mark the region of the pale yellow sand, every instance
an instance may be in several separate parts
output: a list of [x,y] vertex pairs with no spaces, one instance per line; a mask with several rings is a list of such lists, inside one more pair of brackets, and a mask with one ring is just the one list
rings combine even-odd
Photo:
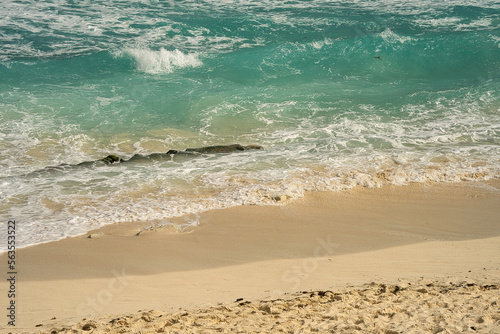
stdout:
[[[18,250],[19,271],[16,328],[6,326],[7,320],[0,324],[1,332],[48,332],[73,327],[72,332],[138,332],[146,333],[165,332],[288,332],[293,333],[334,330],[355,331],[358,327],[366,332],[440,332],[499,332],[500,230],[500,182],[491,181],[486,183],[426,185],[377,189],[359,189],[342,193],[314,193],[302,200],[280,207],[240,207],[204,213],[200,218],[200,226],[187,233],[177,234],[168,229],[145,231],[136,236],[140,224],[113,226],[92,233],[92,238],[80,237]],[[322,295],[295,294],[299,291],[319,291],[331,291]],[[6,296],[2,296],[3,306],[7,303]],[[378,284],[364,287],[370,281]],[[5,291],[6,281],[0,287]],[[0,261],[7,262],[3,254]]]
[[46,326],[46,333],[84,333],[88,332],[97,333],[351,333],[355,332],[378,333],[500,333],[499,285],[485,284],[477,284],[470,279],[465,281],[449,280],[432,281],[423,279],[417,281],[403,282],[393,285],[371,283],[356,289],[330,291],[326,290],[303,292],[272,299],[257,301],[238,300],[232,303],[226,303],[208,308],[172,313],[153,310],[118,316],[109,316],[95,320],[84,320],[72,326]]

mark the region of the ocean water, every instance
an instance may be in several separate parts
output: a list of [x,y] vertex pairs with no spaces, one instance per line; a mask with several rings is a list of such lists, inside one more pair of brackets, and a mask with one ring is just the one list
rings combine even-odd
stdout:
[[[80,234],[106,224],[143,220],[158,225],[168,225],[172,217],[186,215],[185,225],[197,225],[197,214],[208,209],[241,205],[280,204],[275,200],[299,198],[308,190],[344,190],[355,186],[376,187],[386,184],[404,185],[412,182],[478,180],[500,177],[500,5],[499,1],[361,0],[344,1],[198,0],[159,1],[87,0],[5,0],[0,5],[0,217],[17,221],[17,245],[21,247]],[[263,145],[264,150],[199,156],[189,159],[160,158],[121,164],[69,167],[49,170],[44,167],[96,160],[113,153],[127,160],[135,154],[165,153],[169,150],[234,143]],[[1,224],[0,235],[6,235],[6,224]]]

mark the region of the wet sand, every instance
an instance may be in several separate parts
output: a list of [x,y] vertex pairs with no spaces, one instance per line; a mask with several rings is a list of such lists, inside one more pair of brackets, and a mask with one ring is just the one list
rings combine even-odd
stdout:
[[[17,250],[18,267],[16,328],[7,327],[7,320],[0,324],[1,332],[71,332],[118,333],[126,330],[145,333],[166,332],[302,332],[321,330],[350,330],[408,332],[416,330],[435,332],[444,325],[459,333],[465,329],[484,333],[499,327],[498,285],[500,278],[500,181],[451,184],[415,184],[408,186],[373,189],[359,188],[339,193],[310,193],[303,199],[281,206],[248,206],[205,212],[198,218],[200,225],[182,233],[170,228],[145,229],[155,222],[112,225],[82,236]],[[434,320],[418,324],[426,314]],[[0,284],[3,292],[8,285],[5,281]],[[378,321],[391,314],[389,322]],[[462,315],[454,313],[460,304]],[[0,260],[6,264],[6,256],[2,253]],[[2,296],[3,304],[8,304],[7,296]]]

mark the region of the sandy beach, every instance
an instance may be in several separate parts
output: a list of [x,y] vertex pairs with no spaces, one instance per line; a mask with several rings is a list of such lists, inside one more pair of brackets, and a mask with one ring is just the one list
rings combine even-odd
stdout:
[[161,333],[477,333],[500,334],[500,1],[340,1],[186,0],[164,1],[10,1],[0,1],[0,271],[0,334]]
[[[500,333],[500,181],[493,181],[437,184],[413,184],[409,186],[388,186],[376,189],[359,188],[337,193],[308,193],[305,198],[278,206],[246,206],[205,212],[198,217],[182,217],[177,220],[198,219],[199,226],[184,231],[156,226],[154,221],[111,225],[81,236],[17,250],[18,268],[15,327],[7,325],[7,316],[0,324],[2,333],[279,333],[339,332],[396,333]],[[2,307],[7,308],[9,301],[6,293],[2,293]],[[8,291],[8,282],[4,279],[0,285],[2,291]],[[7,263],[6,254],[1,254],[0,261]]]

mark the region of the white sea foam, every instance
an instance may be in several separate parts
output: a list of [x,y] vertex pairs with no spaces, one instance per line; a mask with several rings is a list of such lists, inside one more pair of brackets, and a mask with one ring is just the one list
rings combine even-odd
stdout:
[[489,37],[494,41],[496,42],[498,47],[500,48],[500,36],[498,36],[490,35]]
[[170,73],[179,68],[196,67],[203,65],[197,54],[186,54],[178,50],[168,51],[161,47],[159,51],[141,48],[139,49],[124,49],[123,54],[133,57],[137,65],[137,70],[150,74],[159,74]]
[[[165,177],[166,171],[148,168],[138,170],[122,168],[120,173],[109,179],[86,173],[80,176],[69,174],[52,185],[50,180],[37,180],[45,189],[41,194],[32,193],[25,200],[27,205],[22,208],[12,208],[5,216],[15,217],[21,229],[18,240],[19,247],[81,234],[107,224],[134,221],[146,221],[165,225],[169,218],[190,214],[197,214],[206,210],[225,208],[237,205],[276,205],[304,195],[305,191],[340,191],[357,186],[370,187],[379,187],[385,184],[403,185],[413,182],[425,182],[429,181],[446,182],[487,179],[499,176],[499,170],[488,166],[478,167],[462,166],[460,161],[449,160],[442,163],[434,163],[423,161],[427,157],[414,153],[402,153],[398,155],[360,156],[340,156],[336,159],[313,166],[303,162],[293,169],[284,166],[250,171],[247,166],[254,160],[267,156],[271,157],[281,153],[271,147],[265,152],[257,152],[257,158],[254,154],[228,155],[213,160],[189,161],[178,168],[168,170],[169,177]],[[15,190],[15,194],[0,194],[3,199],[23,200],[23,193],[28,193],[31,186],[24,182],[25,187],[17,187],[17,180],[4,186],[4,191]],[[226,173],[216,169],[222,164],[233,170],[235,165],[245,166],[237,172]],[[188,181],[185,186],[173,184],[172,175]],[[76,197],[63,195],[72,188],[81,194]],[[287,150],[280,154],[291,155],[300,153]],[[305,146],[300,152],[306,154]]]
[[451,27],[455,28],[456,26],[462,19],[458,17],[454,17],[448,16],[450,17],[436,18],[433,17],[416,19],[413,21],[423,27],[430,27],[447,28]]
[[[467,0],[450,0],[443,2],[437,2],[433,0],[421,0],[417,2],[410,0],[387,0],[375,1],[355,0],[352,2],[360,7],[379,12],[386,12],[392,14],[396,13],[410,15],[408,14],[416,15],[424,13],[433,12],[436,10],[446,10],[455,6],[471,6],[471,1]],[[479,0],[474,1],[474,5],[479,7],[499,9],[500,7],[498,1],[492,0]]]
[[[169,50],[177,49],[192,53],[228,52],[240,47],[248,48],[267,44],[268,40],[255,40],[240,32],[251,29],[258,29],[265,32],[268,25],[273,23],[281,28],[288,27],[319,27],[320,31],[326,27],[339,23],[339,18],[313,17],[295,15],[294,11],[301,9],[314,10],[326,9],[331,11],[332,1],[318,0],[305,2],[295,1],[267,1],[237,0],[216,2],[210,1],[187,1],[182,3],[185,13],[214,13],[214,17],[219,17],[219,9],[224,16],[228,8],[236,12],[244,13],[251,24],[251,27],[242,26],[226,33],[213,30],[207,25],[188,26],[184,20],[176,20],[174,13],[180,10],[171,4],[163,2],[142,2],[141,13],[137,16],[137,8],[121,1],[81,3],[74,3],[59,1],[49,3],[37,1],[14,2],[10,1],[1,4],[4,15],[0,18],[0,27],[13,27],[30,35],[35,40],[51,40],[42,47],[30,42],[30,38],[18,38],[22,43],[12,43],[14,34],[0,37],[3,49],[0,60],[5,61],[17,57],[48,57],[87,54],[121,47],[130,43],[143,43],[147,45],[160,45]],[[419,1],[418,5],[409,1],[385,0],[382,5],[378,2],[354,1],[354,9],[373,10],[374,16],[368,19],[383,28],[387,23],[376,18],[377,13],[425,14],[457,5],[469,5],[465,0],[448,1],[442,5],[432,1]],[[450,21],[455,18],[416,18],[423,25],[451,26],[459,30],[488,29],[496,29],[495,17],[486,17],[472,22]],[[484,7],[498,8],[498,4],[493,1],[478,1],[479,5]],[[358,24],[361,31],[363,25],[355,21],[348,24]],[[160,72],[166,70],[160,66]],[[145,66],[149,71],[151,66]]]
[[498,29],[498,25],[493,23],[493,19],[489,18],[481,18],[483,19],[476,20],[466,23],[460,23],[455,26],[455,30],[458,31],[473,31],[478,29],[479,28],[482,30],[494,30]]
[[326,38],[322,41],[315,41],[311,43],[312,47],[316,49],[320,50],[325,46],[332,45],[333,43],[332,39]]
[[378,35],[383,38],[385,42],[390,44],[394,43],[398,43],[403,44],[412,40],[412,38],[408,36],[402,36],[395,33],[392,30],[388,28],[382,32]]

